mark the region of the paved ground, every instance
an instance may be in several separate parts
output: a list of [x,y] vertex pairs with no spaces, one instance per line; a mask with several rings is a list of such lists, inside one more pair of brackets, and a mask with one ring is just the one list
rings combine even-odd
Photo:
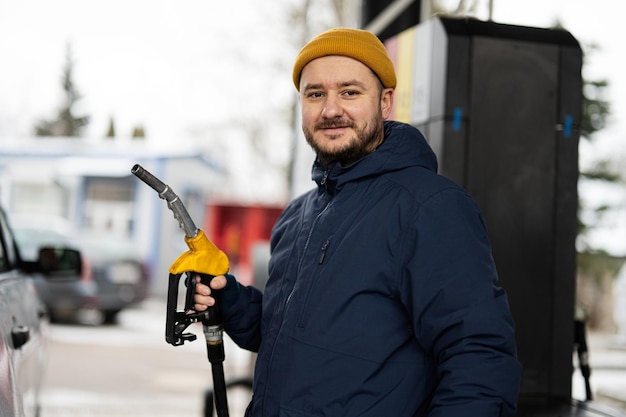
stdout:
[[[608,405],[626,413],[626,338],[613,335],[590,333],[588,337],[589,353],[589,361],[592,369],[590,380],[595,402]],[[577,369],[572,380],[572,392],[574,398],[583,400],[585,397],[584,380]]]
[[[50,331],[49,357],[48,368],[45,374],[45,387],[42,398],[42,417],[178,417],[204,417],[204,394],[211,385],[211,368],[206,356],[206,349],[200,326],[190,327],[190,331],[199,335],[199,339],[179,347],[171,346],[164,341],[164,302],[148,302],[141,308],[123,312],[117,326],[98,326],[52,325]],[[228,377],[243,376],[249,373],[251,357],[249,353],[240,350],[228,340],[225,348],[227,357],[225,373]],[[249,393],[244,394],[229,393],[229,402],[233,407],[231,417],[243,416],[243,407],[249,400]]]

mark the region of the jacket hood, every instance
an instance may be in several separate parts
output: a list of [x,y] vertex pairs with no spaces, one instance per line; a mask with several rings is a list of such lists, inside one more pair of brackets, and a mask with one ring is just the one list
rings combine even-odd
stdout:
[[430,171],[437,172],[438,166],[436,156],[419,130],[411,125],[395,121],[384,121],[384,128],[385,140],[376,150],[353,164],[343,167],[338,161],[325,168],[318,159],[315,160],[312,171],[312,178],[320,188],[324,188],[330,192],[341,189],[346,183],[370,176],[375,176],[409,167],[420,166]]

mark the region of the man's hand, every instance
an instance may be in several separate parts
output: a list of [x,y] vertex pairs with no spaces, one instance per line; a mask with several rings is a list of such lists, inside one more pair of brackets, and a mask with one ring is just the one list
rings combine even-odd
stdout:
[[197,312],[205,311],[209,307],[215,305],[215,299],[211,296],[212,290],[219,290],[225,288],[227,284],[227,280],[225,276],[221,275],[213,278],[210,282],[210,286],[201,283],[201,280],[199,276],[195,276],[196,284],[194,298],[194,310]]

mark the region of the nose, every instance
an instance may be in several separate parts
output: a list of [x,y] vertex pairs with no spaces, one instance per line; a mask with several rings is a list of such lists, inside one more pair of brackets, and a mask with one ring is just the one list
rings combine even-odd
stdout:
[[342,115],[343,110],[338,99],[332,96],[328,96],[325,101],[321,114],[322,117],[328,119],[332,119]]

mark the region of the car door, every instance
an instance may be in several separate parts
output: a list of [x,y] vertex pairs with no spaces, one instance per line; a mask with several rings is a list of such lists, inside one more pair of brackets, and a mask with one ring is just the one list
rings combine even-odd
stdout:
[[45,313],[32,281],[18,268],[18,254],[4,215],[0,210],[0,380],[0,414],[4,417],[22,416],[29,417],[38,415],[38,400],[41,383],[42,368],[45,362],[45,343],[42,332],[46,323],[42,319]]

